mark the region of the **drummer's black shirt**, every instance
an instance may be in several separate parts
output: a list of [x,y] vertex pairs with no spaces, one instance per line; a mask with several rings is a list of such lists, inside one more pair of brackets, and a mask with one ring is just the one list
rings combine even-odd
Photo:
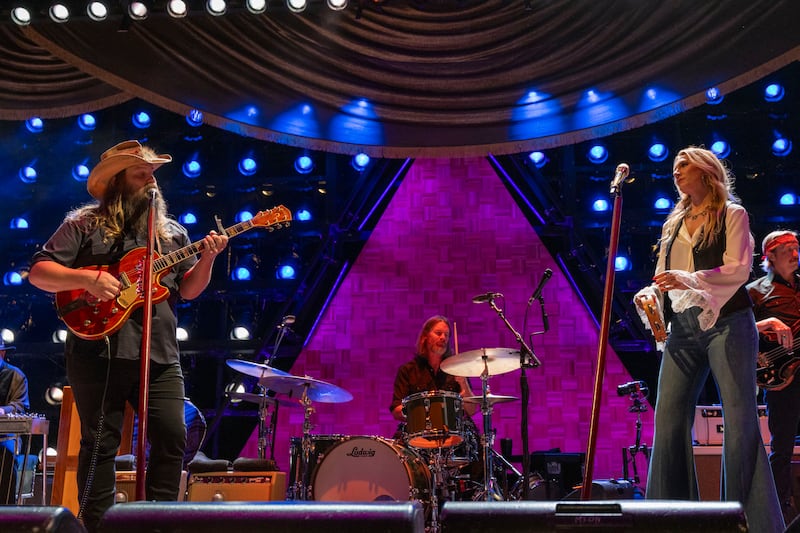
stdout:
[[401,405],[404,398],[413,394],[426,391],[448,391],[460,393],[462,388],[457,381],[455,376],[448,374],[441,370],[436,374],[425,357],[417,354],[413,360],[403,365],[398,369],[394,384],[393,398],[390,407],[391,413],[397,406]]

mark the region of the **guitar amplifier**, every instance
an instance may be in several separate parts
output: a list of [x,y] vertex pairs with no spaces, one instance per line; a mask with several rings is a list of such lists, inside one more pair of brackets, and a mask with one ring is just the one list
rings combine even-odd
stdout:
[[286,499],[286,473],[277,471],[266,471],[262,472],[213,472],[193,474],[189,476],[188,487],[188,501],[194,502],[209,501],[274,501]]
[[[710,405],[708,406],[696,406],[695,416],[693,430],[693,440],[696,445],[722,445],[724,432],[723,415],[722,407],[719,405]],[[765,445],[770,443],[770,435],[766,410],[766,406],[759,404],[758,409],[759,423],[762,441]]]

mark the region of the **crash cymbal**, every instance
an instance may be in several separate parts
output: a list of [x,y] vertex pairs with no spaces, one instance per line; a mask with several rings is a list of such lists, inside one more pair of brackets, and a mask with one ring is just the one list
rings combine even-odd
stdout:
[[261,379],[263,378],[277,376],[292,376],[289,373],[276,369],[265,364],[236,359],[229,359],[225,362],[229,367],[241,373]]
[[483,348],[464,352],[450,357],[442,361],[440,368],[445,372],[452,375],[466,377],[479,377],[483,374],[485,365],[488,366],[488,375],[496,375],[506,373],[520,368],[520,351],[508,348]]
[[[498,403],[502,403],[514,401],[518,400],[519,398],[512,396],[508,396],[496,395],[489,393],[487,396],[487,400],[490,406]],[[470,396],[462,398],[465,403],[474,403],[481,404],[483,401],[483,396]]]
[[347,402],[353,399],[353,395],[341,388],[333,384],[329,383],[306,376],[299,376],[288,375],[284,376],[273,376],[267,377],[261,380],[262,385],[276,392],[289,395],[292,398],[301,399],[304,391],[310,400],[315,402],[330,403],[338,403]]

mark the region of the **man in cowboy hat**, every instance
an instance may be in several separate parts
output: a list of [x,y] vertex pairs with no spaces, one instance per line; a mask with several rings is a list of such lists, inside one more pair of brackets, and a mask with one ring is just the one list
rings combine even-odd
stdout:
[[[33,258],[29,278],[32,284],[48,292],[84,291],[102,302],[114,301],[113,308],[124,305],[119,297],[124,286],[121,279],[107,271],[82,267],[117,264],[127,253],[138,254],[147,243],[149,205],[153,204],[156,248],[161,256],[191,245],[186,229],[166,214],[166,204],[152,172],[173,159],[168,155],[160,155],[136,140],[121,142],[104,152],[88,178],[87,191],[97,201],[70,212],[62,224]],[[104,512],[115,502],[115,456],[118,450],[126,400],[136,408],[139,395],[139,364],[143,325],[142,308],[135,308],[117,330],[90,338],[78,336],[75,328],[69,332],[65,345],[67,376],[72,387],[81,424],[81,445],[78,462],[79,515],[90,532],[95,530]],[[184,385],[176,336],[176,304],[179,299],[189,300],[199,296],[209,283],[215,258],[227,246],[227,237],[211,231],[198,245],[199,259],[191,254],[168,269],[158,281],[168,290],[168,297],[154,304],[151,325],[149,401],[147,416],[150,449],[145,487],[147,500],[177,500],[185,442],[184,409]]]
[[[6,360],[7,353],[15,350],[14,346],[6,345],[4,341],[0,340],[0,416],[5,416],[27,412],[29,409],[28,388],[27,378],[19,368],[10,364]],[[15,504],[16,471],[15,466],[15,435],[0,435],[0,504]]]
[[796,233],[786,230],[778,230],[768,234],[762,241],[762,268],[766,275],[748,284],[747,288],[753,302],[757,328],[762,340],[758,366],[764,368],[772,367],[778,380],[771,384],[765,395],[771,438],[769,460],[785,520],[788,524],[797,514],[796,503],[793,499],[792,462],[795,439],[800,418],[800,380],[796,375],[800,362],[796,355],[797,347],[795,337],[800,329],[800,311],[797,303],[800,298],[800,272],[798,264],[800,249]]

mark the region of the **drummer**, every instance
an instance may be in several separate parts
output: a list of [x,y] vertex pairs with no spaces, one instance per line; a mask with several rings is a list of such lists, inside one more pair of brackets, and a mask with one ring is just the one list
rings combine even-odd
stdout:
[[[412,394],[428,391],[448,391],[460,393],[462,397],[473,396],[468,378],[450,375],[440,369],[441,362],[452,354],[450,343],[451,329],[449,319],[440,315],[435,315],[426,320],[417,338],[415,356],[412,360],[404,364],[398,369],[394,384],[394,391],[390,409],[394,418],[402,423],[399,432],[402,437],[406,418],[403,409],[402,400]],[[463,403],[464,411],[470,416],[474,415],[480,406],[475,403]]]

